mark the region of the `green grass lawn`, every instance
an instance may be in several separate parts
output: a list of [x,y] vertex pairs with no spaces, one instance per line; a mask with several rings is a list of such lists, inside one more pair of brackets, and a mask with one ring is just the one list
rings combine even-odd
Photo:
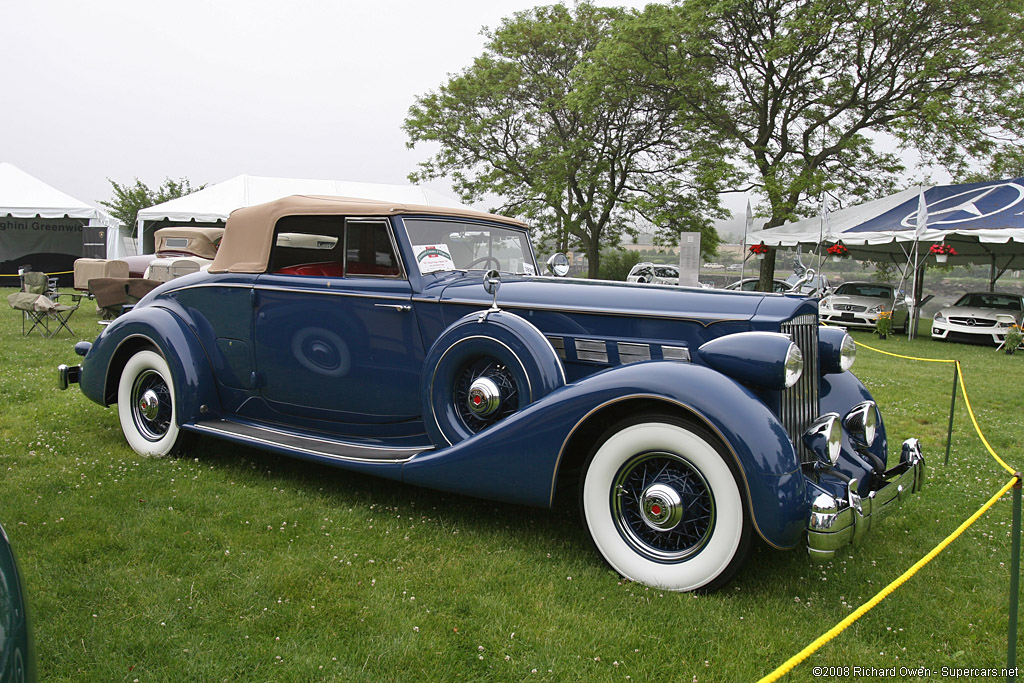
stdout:
[[[76,387],[64,393],[55,388],[56,364],[77,362],[72,343],[98,334],[97,318],[86,302],[72,320],[79,337],[23,338],[16,311],[0,315],[0,516],[20,560],[32,608],[41,681],[322,680],[356,681],[467,680],[749,681],[759,679],[822,634],[931,550],[1009,479],[980,443],[959,398],[950,463],[943,464],[953,370],[949,364],[919,363],[860,350],[855,370],[880,402],[893,450],[909,435],[921,438],[929,466],[925,491],[875,531],[864,545],[829,564],[813,565],[804,551],[778,552],[760,546],[735,581],[714,595],[672,594],[623,581],[599,559],[578,519],[575,502],[567,499],[553,510],[536,510],[431,492],[204,439],[188,457],[155,459],[134,455],[120,433],[115,410],[91,404]],[[953,545],[888,599],[791,673],[786,681],[832,680],[811,675],[813,666],[999,667],[1005,665],[1009,579],[1011,506],[1009,494]],[[1024,464],[1024,358],[979,347],[890,338],[884,341],[856,332],[856,340],[902,355],[960,359],[973,407],[992,447],[1013,466]]]

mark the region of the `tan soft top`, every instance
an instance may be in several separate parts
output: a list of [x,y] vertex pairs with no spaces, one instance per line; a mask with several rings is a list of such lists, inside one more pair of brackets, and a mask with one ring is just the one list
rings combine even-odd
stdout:
[[[217,246],[224,233],[225,228],[213,227],[171,226],[157,230],[154,234],[156,248],[155,250],[158,254],[162,251],[187,252],[203,258],[213,259],[217,251]],[[168,248],[165,243],[168,238],[185,238],[189,240],[187,246],[183,248]]]
[[294,195],[263,204],[237,209],[229,215],[223,240],[209,272],[218,273],[264,273],[267,268],[276,224],[282,217],[294,215],[384,216],[404,214],[420,214],[490,220],[521,227],[527,227],[521,221],[464,208],[405,204],[365,199],[322,196]]

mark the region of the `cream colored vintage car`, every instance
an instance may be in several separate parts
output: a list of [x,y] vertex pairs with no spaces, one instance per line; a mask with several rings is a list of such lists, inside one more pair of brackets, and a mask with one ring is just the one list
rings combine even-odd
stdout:
[[224,232],[224,228],[208,227],[167,227],[155,232],[156,258],[151,259],[142,276],[156,281],[166,282],[185,275],[197,272],[212,263]]

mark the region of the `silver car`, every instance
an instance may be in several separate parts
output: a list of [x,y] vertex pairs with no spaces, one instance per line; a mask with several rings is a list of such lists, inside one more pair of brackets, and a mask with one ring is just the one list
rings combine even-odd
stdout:
[[819,304],[819,317],[822,322],[847,327],[874,329],[880,311],[890,311],[893,315],[893,331],[905,331],[908,317],[908,308],[905,295],[898,293],[891,284],[871,282],[848,282],[839,286],[829,295],[823,298]]
[[656,264],[645,262],[636,264],[631,270],[627,277],[627,282],[636,283],[650,283],[679,285],[679,273],[678,268],[672,265]]
[[931,335],[933,339],[974,343],[991,343],[997,345],[1002,344],[1007,329],[1012,325],[1021,325],[1024,312],[1024,296],[1019,294],[990,292],[966,293],[950,307],[942,309],[934,315]]

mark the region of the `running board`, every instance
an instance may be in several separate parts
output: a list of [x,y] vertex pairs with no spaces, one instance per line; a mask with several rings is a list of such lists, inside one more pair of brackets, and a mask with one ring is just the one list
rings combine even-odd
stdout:
[[407,446],[384,445],[379,443],[351,441],[322,437],[311,437],[267,426],[260,426],[226,420],[210,420],[182,426],[187,429],[204,434],[208,434],[240,443],[272,448],[292,453],[316,456],[336,460],[363,462],[405,462],[432,447],[415,445]]

